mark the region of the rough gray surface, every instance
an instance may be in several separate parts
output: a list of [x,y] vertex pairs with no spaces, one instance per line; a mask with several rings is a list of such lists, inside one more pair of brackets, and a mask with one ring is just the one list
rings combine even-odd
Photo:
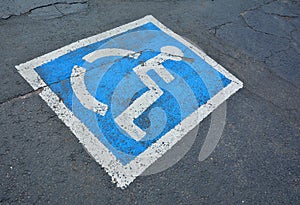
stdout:
[[[24,14],[29,14],[33,13],[33,15],[39,14],[39,16],[41,16],[60,17],[54,13],[58,13],[57,12],[64,15],[64,12],[59,11],[64,9],[64,7],[67,7],[67,14],[71,13],[75,13],[78,9],[82,7],[82,9],[79,9],[81,10],[86,7],[87,3],[87,0],[61,0],[63,1],[55,0],[32,0],[28,1],[20,0],[2,0],[0,3],[0,16],[2,19],[6,19],[12,16],[16,16]],[[74,9],[70,9],[70,7],[73,7]],[[59,7],[63,7],[63,8],[57,8]]]
[[[64,3],[59,4],[47,0],[38,2],[49,2],[49,6],[37,8],[27,5],[26,9],[15,11],[15,1],[6,2],[9,9],[1,8],[1,15],[14,15],[9,18],[0,20],[0,56],[1,88],[0,103],[1,117],[0,130],[1,134],[0,153],[0,203],[5,204],[25,203],[30,204],[209,204],[299,204],[299,171],[300,126],[299,55],[300,2],[289,0],[263,0],[241,1],[237,0],[193,1],[89,1],[87,9],[67,12],[69,5]],[[151,14],[178,34],[193,42],[244,82],[244,88],[227,101],[227,119],[226,126],[221,140],[210,159],[200,163],[197,158],[209,125],[209,117],[201,123],[196,142],[186,156],[174,166],[164,172],[154,175],[139,177],[125,190],[118,189],[110,182],[110,178],[84,150],[75,137],[30,87],[15,70],[14,66],[78,40],[124,24],[142,17]],[[47,10],[41,18],[35,18],[31,14],[43,8]],[[57,13],[52,4],[63,7],[66,12],[64,15]]]

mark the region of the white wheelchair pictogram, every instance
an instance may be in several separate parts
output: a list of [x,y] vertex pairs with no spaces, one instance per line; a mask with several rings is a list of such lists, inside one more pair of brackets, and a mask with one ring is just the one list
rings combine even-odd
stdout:
[[[144,112],[163,95],[163,91],[148,74],[148,71],[153,70],[167,83],[174,81],[174,76],[161,64],[167,60],[181,61],[184,53],[178,48],[174,46],[165,46],[160,49],[161,53],[145,62],[133,68],[133,70],[141,81],[142,81],[149,90],[143,94],[138,98],[118,116],[114,119],[117,125],[132,138],[139,142],[147,133],[144,131],[134,123],[134,120],[140,116]],[[71,78],[71,85],[74,93],[84,107],[94,112],[104,116],[109,108],[107,105],[99,101],[88,92],[84,80],[84,76],[86,69],[77,65],[73,67]],[[139,57],[140,53],[124,49],[111,48],[105,49],[97,50],[83,57],[84,60],[91,63],[100,58],[112,56],[128,57],[136,59]]]

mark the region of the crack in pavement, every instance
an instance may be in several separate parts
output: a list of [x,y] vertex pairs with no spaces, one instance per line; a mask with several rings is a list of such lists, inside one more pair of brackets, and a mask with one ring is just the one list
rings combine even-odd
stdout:
[[208,29],[210,31],[214,30],[213,31],[213,35],[216,36],[217,34],[217,30],[221,29],[222,27],[228,25],[228,24],[232,24],[234,22],[230,21],[228,22],[226,22],[215,26]]
[[65,13],[59,9],[58,8],[57,6],[60,5],[88,5],[88,0],[84,1],[75,1],[71,2],[63,1],[56,2],[42,5],[31,8],[29,8],[25,11],[21,11],[17,14],[11,13],[12,14],[2,15],[1,18],[2,20],[6,20],[14,16],[17,16],[28,15],[37,10],[49,7],[53,7],[52,6],[63,16],[68,15],[66,14],[76,13],[76,11],[74,12],[67,12]]
[[245,18],[244,15],[240,15],[241,19],[245,26],[256,32],[261,33],[267,35],[273,36],[284,39],[290,40],[290,38],[276,35],[276,34],[271,33],[259,30],[250,25]]
[[240,12],[240,15],[244,15],[249,12],[252,11],[259,9],[266,5],[268,5],[275,2],[280,1],[278,0],[272,0],[274,1],[267,2],[255,7],[244,10],[245,11]]
[[263,7],[270,4],[279,1],[277,0],[273,0],[275,1],[268,2],[264,4],[262,4],[254,8],[252,8],[242,11],[239,16],[241,17],[241,19],[245,26],[256,32],[262,33],[268,35],[274,36],[280,38],[291,40],[292,39],[291,34],[294,30],[297,30],[297,27],[291,23],[290,25],[296,28],[289,32],[289,37],[278,35],[275,34],[270,32],[263,31],[259,29],[256,28],[249,23],[245,16],[250,12],[254,12],[259,9],[266,15],[270,15],[280,17],[280,18],[288,20],[298,18],[298,15],[291,14],[291,15],[284,14],[280,14],[275,12],[269,12],[264,10]]
[[57,5],[54,5],[54,6],[59,13],[63,16],[66,15],[61,11],[59,10],[61,9],[58,9]]
[[280,17],[289,19],[298,18],[298,16],[296,15],[286,15],[270,12],[264,12],[269,15],[274,15]]

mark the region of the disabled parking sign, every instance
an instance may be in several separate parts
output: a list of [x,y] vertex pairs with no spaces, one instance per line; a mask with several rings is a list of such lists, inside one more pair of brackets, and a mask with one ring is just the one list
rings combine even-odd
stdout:
[[129,184],[197,125],[220,104],[242,87],[242,82],[235,77],[200,50],[164,26],[152,16],[147,16],[141,19],[106,32],[81,40],[45,55],[15,67],[19,72],[30,84],[35,90],[41,89],[40,95],[64,123],[68,126],[90,154],[106,171],[120,187],[125,187]]

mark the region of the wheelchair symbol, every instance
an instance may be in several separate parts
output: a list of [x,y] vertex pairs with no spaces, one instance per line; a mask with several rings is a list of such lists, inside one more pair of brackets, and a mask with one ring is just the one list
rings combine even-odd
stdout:
[[[118,116],[115,119],[116,124],[131,137],[137,141],[140,141],[147,133],[134,123],[134,120],[140,116],[144,112],[163,95],[163,91],[147,73],[151,70],[153,70],[167,83],[174,81],[174,76],[161,64],[167,60],[181,61],[183,53],[179,48],[172,46],[165,46],[160,49],[161,53],[153,58],[133,68],[133,70],[139,78],[149,90],[143,94],[138,98]],[[84,107],[94,112],[104,116],[109,108],[107,105],[99,101],[88,92],[84,80],[86,69],[77,65],[73,67],[71,78],[71,85],[74,93]],[[84,60],[91,63],[100,58],[112,56],[128,57],[136,59],[138,58],[140,54],[133,51],[123,49],[111,48],[105,49],[97,50],[83,57]]]

